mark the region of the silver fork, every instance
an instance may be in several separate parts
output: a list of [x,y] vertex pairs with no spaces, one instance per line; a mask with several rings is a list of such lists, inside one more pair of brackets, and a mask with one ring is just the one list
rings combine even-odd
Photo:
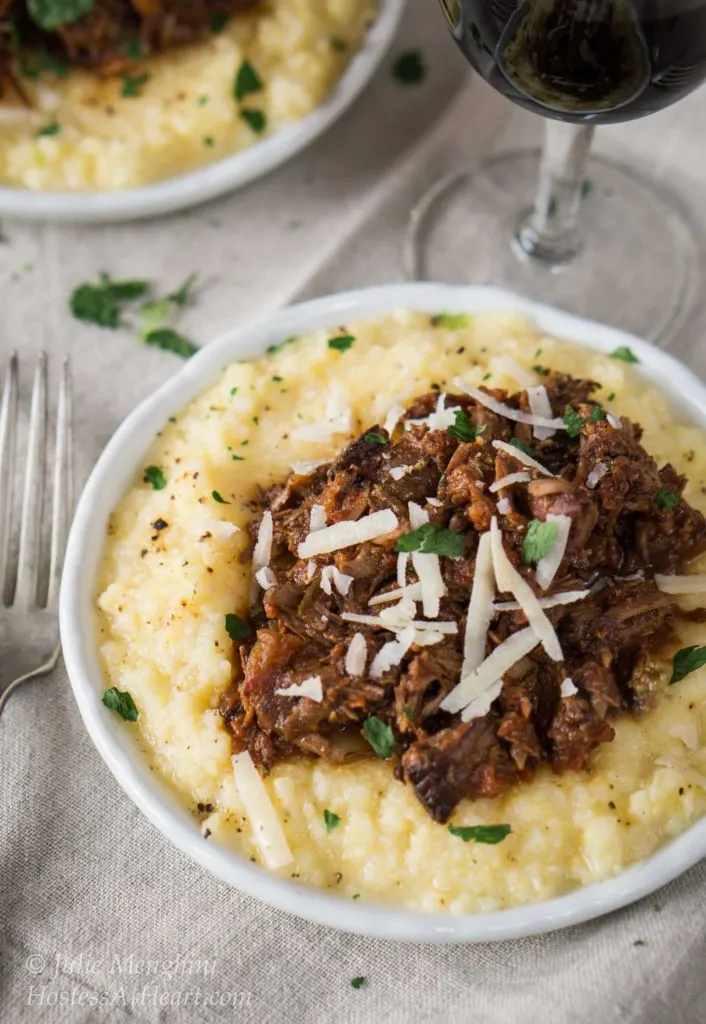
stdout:
[[[43,351],[37,361],[31,398],[20,519],[14,530],[13,502],[19,411],[19,362],[16,352],[9,359],[0,408],[0,683],[6,686],[0,696],[0,715],[13,692],[24,683],[51,672],[57,664],[60,653],[58,618],[59,587],[73,503],[72,392],[69,360],[64,359],[61,369],[57,407],[53,467],[47,461],[49,436],[48,387],[48,357]],[[51,514],[48,544],[43,536],[48,514],[48,492],[51,488]]]

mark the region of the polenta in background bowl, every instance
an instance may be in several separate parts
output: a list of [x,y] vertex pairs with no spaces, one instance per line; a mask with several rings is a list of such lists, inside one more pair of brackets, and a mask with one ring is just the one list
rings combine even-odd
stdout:
[[0,214],[19,218],[71,221],[125,220],[170,212],[203,202],[259,178],[300,151],[337,119],[360,94],[384,58],[399,24],[405,0],[283,0],[272,5],[263,0],[215,21],[213,29],[184,45],[140,57],[140,40],[125,43],[130,54],[114,73],[72,66],[62,57],[32,53],[16,63],[13,79],[18,88],[6,85],[0,100]]
[[[706,753],[702,747],[704,672],[699,670],[660,692],[655,707],[636,718],[626,714],[613,719],[617,737],[597,749],[590,771],[553,774],[546,766],[497,797],[462,801],[453,809],[451,830],[430,815],[411,786],[393,777],[389,762],[374,757],[341,766],[315,758],[284,758],[262,779],[244,760],[240,780],[219,703],[232,684],[237,612],[246,618],[252,585],[250,521],[259,491],[287,475],[292,463],[330,458],[359,429],[373,428],[392,407],[457,374],[475,388],[488,373],[531,372],[536,358],[554,369],[599,381],[601,405],[611,417],[627,416],[645,427],[645,448],[689,475],[686,497],[697,509],[704,506],[701,456],[706,398],[701,382],[673,359],[632,336],[543,307],[495,289],[420,285],[392,286],[335,296],[286,309],[211,344],[123,423],[94,469],[77,511],[64,574],[61,621],[66,663],[82,716],[101,755],[131,798],[173,843],[220,878],[281,909],[333,927],[380,937],[425,941],[479,941],[538,933],[595,917],[644,896],[685,870],[706,853]],[[140,718],[125,722],[101,701],[107,687],[131,694]],[[349,411],[352,417],[334,443],[316,431]],[[690,622],[678,627],[684,647],[698,645],[704,626]],[[494,843],[464,841],[490,827]],[[273,817],[286,846],[271,842]],[[610,357],[629,350],[639,365]],[[678,425],[672,411],[678,402],[683,420]]]

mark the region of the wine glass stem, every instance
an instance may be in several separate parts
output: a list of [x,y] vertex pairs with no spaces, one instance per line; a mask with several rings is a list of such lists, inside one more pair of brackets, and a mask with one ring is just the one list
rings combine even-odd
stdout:
[[548,119],[545,123],[545,136],[540,165],[538,186],[532,210],[523,212],[517,227],[515,246],[521,258],[536,260],[551,266],[559,266],[570,262],[581,250],[580,211],[582,198],[589,185],[586,176],[586,166],[594,131],[594,126],[576,125]]

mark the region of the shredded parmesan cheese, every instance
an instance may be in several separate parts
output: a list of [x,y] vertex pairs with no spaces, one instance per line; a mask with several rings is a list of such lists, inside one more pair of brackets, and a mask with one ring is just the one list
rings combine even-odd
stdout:
[[446,430],[455,423],[457,408],[453,409],[447,409],[445,405],[446,393],[440,393],[437,399],[436,410],[424,418],[408,420],[406,424],[407,429],[413,425],[426,425],[431,430]]
[[495,594],[490,532],[481,535],[476,557],[474,576],[468,609],[464,642],[464,654],[461,675],[462,679],[477,668],[484,660],[489,626],[494,614],[493,601]]
[[317,566],[316,562],[313,560],[309,560],[306,567],[306,574],[307,580],[311,580],[315,574]]
[[506,475],[489,486],[489,492],[494,493],[515,483],[522,483],[529,482],[531,478],[529,473],[525,472],[515,472]]
[[323,693],[322,682],[320,676],[312,676],[305,679],[300,684],[295,684],[287,688],[276,689],[274,694],[291,697],[300,696],[306,697],[320,704],[323,699]]
[[421,584],[418,582],[408,586],[385,592],[370,599],[368,603],[369,606],[375,606],[406,598],[411,599],[416,601],[421,599]]
[[328,596],[332,594],[332,585],[343,596],[347,595],[353,581],[353,577],[342,573],[334,566],[327,566],[322,570],[320,586]]
[[[536,416],[551,419],[553,415],[553,412],[546,388],[543,384],[527,389],[528,400],[532,414]],[[533,436],[539,440],[545,440],[553,436],[556,431],[552,428],[534,426],[533,431]]]
[[398,555],[397,564],[397,581],[400,588],[406,587],[406,576],[409,559],[409,552],[405,552]]
[[343,521],[309,534],[297,549],[300,559],[328,553],[385,536],[395,530],[398,525],[398,518],[391,509],[385,509],[363,517],[356,521]]
[[375,656],[370,666],[370,675],[374,678],[378,678],[392,667],[399,665],[414,641],[414,629],[408,628],[401,631],[395,640],[385,643]]
[[352,425],[352,412],[347,403],[347,397],[340,385],[334,385],[331,389],[326,405],[325,413],[326,419],[322,421],[306,424],[292,431],[291,435],[293,439],[317,443],[327,442],[331,441],[334,435],[350,433]]
[[498,513],[502,515],[506,515],[510,513],[512,508],[510,500],[507,498],[503,498],[497,502],[497,509]]
[[483,391],[469,384],[460,378],[455,378],[454,384],[479,403],[497,414],[513,421],[556,430],[566,430],[563,419],[549,418],[528,413],[513,408],[494,399]]
[[473,700],[463,709],[462,716],[462,721],[467,722],[477,718],[485,716],[490,710],[492,704],[500,694],[503,684],[502,679],[499,679],[481,694]]
[[311,506],[310,517],[310,533],[313,533],[326,527],[326,513],[324,505],[315,504]]
[[426,500],[427,504],[433,507],[443,507],[443,502],[439,499],[435,497],[428,497]]
[[344,612],[341,617],[344,620],[366,625],[377,626],[392,632],[400,632],[409,626],[413,627],[417,630],[430,630],[447,635],[454,635],[458,633],[458,623],[451,621],[440,621],[408,620],[404,623],[391,621],[385,618],[362,614]]
[[405,409],[401,404],[394,404],[389,410],[386,416],[383,427],[391,437],[400,419],[404,415]]
[[255,573],[255,578],[260,587],[265,591],[275,585],[277,581],[273,570],[268,567],[264,567]]
[[570,697],[575,695],[579,692],[578,689],[570,677],[565,677],[561,683],[560,692],[560,697],[565,698]]
[[511,356],[503,354],[492,358],[489,365],[491,371],[495,374],[503,374],[511,379],[515,380],[522,388],[528,390],[531,386],[536,384],[537,378],[535,374],[523,367]]
[[273,521],[271,512],[267,509],[264,513],[258,530],[258,534],[253,556],[253,567],[255,571],[261,568],[268,566],[270,561],[273,536]]
[[253,830],[255,840],[267,868],[276,870],[290,863],[293,857],[276,810],[249,753],[245,751],[232,757],[236,789],[242,801]]
[[[593,591],[587,589],[579,591],[569,591],[563,592],[547,597],[538,598],[538,603],[542,609],[546,609],[566,604],[570,604],[584,599],[590,595]],[[496,612],[505,612],[521,610],[521,606],[517,601],[496,603],[494,606]]]
[[530,626],[534,631],[549,656],[556,661],[563,661],[563,653],[555,630],[539,604],[538,599],[528,584],[511,563],[505,551],[502,541],[502,535],[495,516],[491,523],[491,539],[495,577],[498,590],[502,592],[511,592],[522,607]]
[[539,639],[530,626],[513,634],[496,647],[494,651],[472,672],[461,680],[459,684],[445,697],[440,706],[442,710],[454,713],[461,711],[493,685],[510,669],[537,646]]
[[320,460],[314,460],[295,462],[291,463],[291,470],[297,475],[309,475],[315,471],[318,468],[329,463],[331,459],[322,459]]
[[508,443],[495,439],[492,443],[494,448],[516,459],[516,460],[548,477],[553,477],[556,475],[549,471],[532,457],[520,449]]
[[428,523],[429,519],[428,513],[417,503],[409,500],[408,505],[408,511],[411,529],[415,530]]
[[550,586],[560,566],[566,550],[572,524],[571,516],[550,514],[546,515],[546,522],[554,524],[557,528],[555,538],[549,551],[537,562],[535,576],[538,585],[545,591]]
[[367,659],[367,643],[363,634],[357,631],[351,640],[346,654],[345,667],[347,674],[354,676],[359,676],[364,673]]
[[604,462],[598,462],[587,476],[586,483],[587,488],[591,489],[595,489],[600,481],[610,469]]
[[398,481],[413,470],[414,466],[399,466],[395,467],[392,467],[389,471],[390,476],[396,481]]
[[606,413],[606,418],[609,423],[613,428],[618,430],[622,430],[622,424],[621,420],[617,417],[610,413]]
[[[446,588],[441,573],[440,559],[438,555],[422,553],[415,551],[412,555],[412,563],[421,585],[423,614],[429,618],[436,618],[440,611],[440,600],[446,593]],[[420,528],[429,522],[429,514],[415,502],[410,501],[408,505],[410,524],[413,530]]]
[[678,575],[665,575],[655,574],[654,579],[659,590],[666,593],[676,595],[698,593],[706,592],[706,574]]

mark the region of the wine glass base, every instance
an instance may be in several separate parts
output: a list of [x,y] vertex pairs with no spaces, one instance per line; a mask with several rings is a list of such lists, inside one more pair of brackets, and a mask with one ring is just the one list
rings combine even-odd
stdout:
[[632,169],[602,158],[590,158],[582,195],[580,246],[578,253],[564,262],[542,258],[542,252],[526,253],[523,229],[532,206],[539,170],[539,151],[517,151],[492,158],[475,168],[449,174],[423,195],[411,213],[404,244],[404,268],[407,279],[496,285],[591,319],[607,322],[653,341],[662,341],[677,329],[693,305],[699,252],[693,229],[677,201],[669,192]]

